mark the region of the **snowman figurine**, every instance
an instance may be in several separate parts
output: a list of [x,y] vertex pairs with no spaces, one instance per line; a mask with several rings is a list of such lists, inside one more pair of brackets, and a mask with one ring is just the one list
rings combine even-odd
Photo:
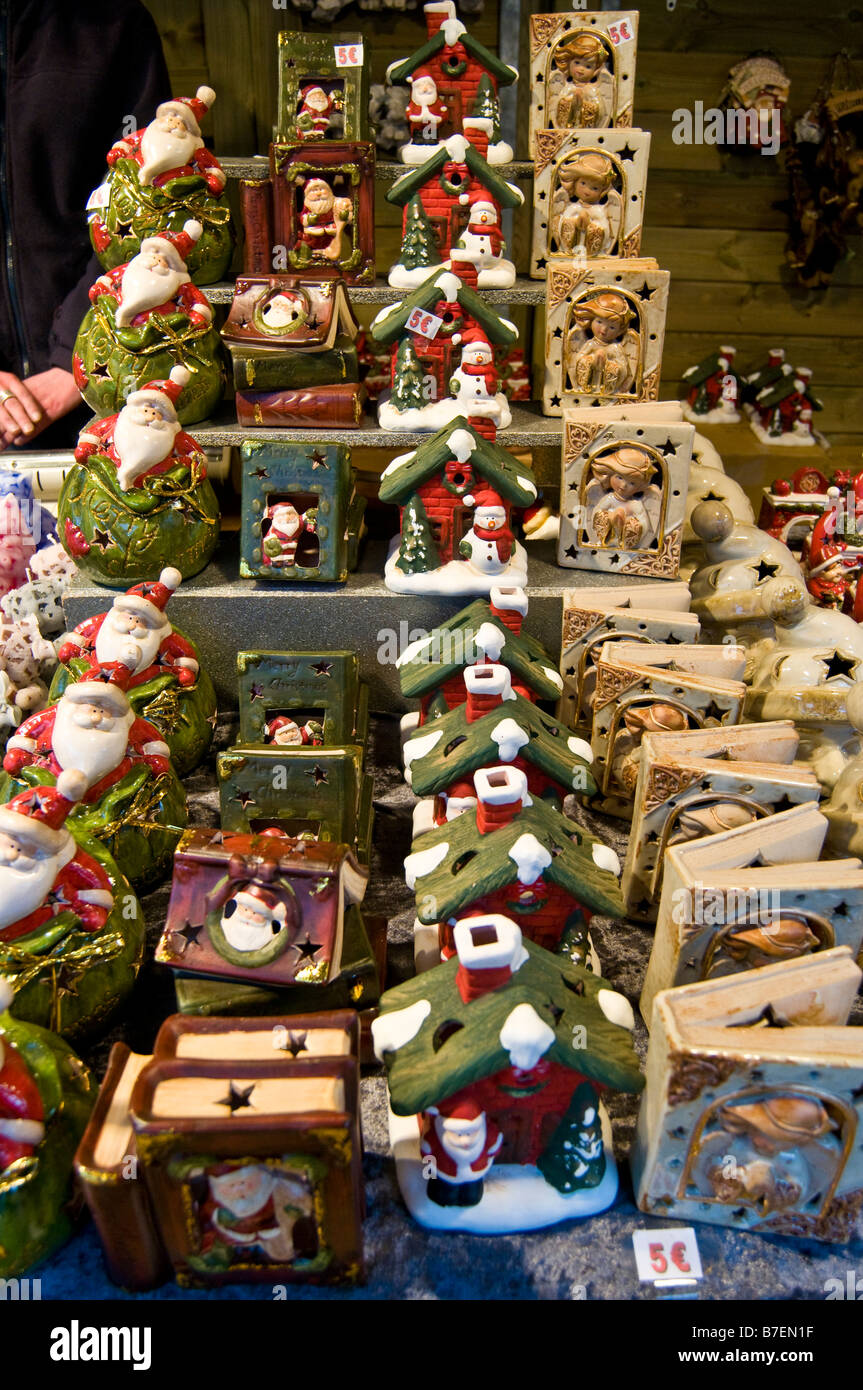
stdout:
[[515,264],[505,258],[506,245],[502,233],[498,208],[485,193],[473,195],[470,204],[470,219],[457,244],[458,259],[471,263],[477,267],[477,284],[480,289],[514,286],[516,275]]
[[498,373],[494,364],[492,348],[481,329],[470,329],[460,339],[461,356],[459,364],[449,381],[449,391],[457,406],[458,413],[467,417],[482,416],[494,419],[499,428],[507,428],[511,423],[511,412],[505,397],[498,390]]
[[464,499],[466,504],[474,506],[473,524],[460,543],[459,553],[467,559],[469,565],[480,574],[498,576],[506,571],[512,558],[515,547],[515,538],[509,526],[507,510],[500,496],[490,488]]

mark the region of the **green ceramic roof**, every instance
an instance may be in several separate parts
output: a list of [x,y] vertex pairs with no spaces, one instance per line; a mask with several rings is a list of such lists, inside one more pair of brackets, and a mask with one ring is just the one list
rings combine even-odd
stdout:
[[475,644],[476,635],[482,624],[493,624],[505,638],[500,660],[520,682],[526,685],[543,701],[557,701],[562,693],[562,681],[552,659],[536,639],[525,633],[515,634],[494,614],[487,600],[477,599],[453,617],[432,630],[428,638],[411,646],[399,661],[399,675],[402,692],[407,698],[420,698],[438,688],[452,676],[477,659]]
[[[386,194],[387,201],[400,206],[404,205],[444,168],[445,164],[453,160],[465,164],[471,174],[494,198],[504,208],[520,206],[524,202],[523,193],[492,168],[474,145],[461,136],[453,136],[443,144],[423,164],[410,169],[395,182]],[[464,155],[455,153],[453,146],[455,140],[465,146]]]
[[458,416],[399,462],[395,459],[383,474],[378,495],[382,502],[402,504],[426,481],[442,470],[447,462],[455,456],[448,442],[456,430],[466,431],[474,440],[470,461],[474,471],[493,484],[500,495],[515,506],[528,507],[536,500],[537,492],[530,466],[517,461],[514,457],[495,443],[487,440],[472,428],[465,417]]
[[515,325],[500,316],[488,301],[460,279],[447,265],[434,267],[427,278],[400,302],[379,313],[371,325],[370,332],[375,341],[385,345],[393,342],[406,331],[406,322],[415,308],[429,312],[438,301],[457,302],[466,314],[477,322],[491,342],[499,346],[510,346],[518,341],[519,333]]
[[[446,47],[445,33],[442,27],[408,57],[390,66],[387,72],[387,81],[392,84],[406,84],[411,75]],[[510,85],[517,79],[518,73],[466,31],[459,36],[459,42],[470,55],[487,71],[495,77],[500,85]]]

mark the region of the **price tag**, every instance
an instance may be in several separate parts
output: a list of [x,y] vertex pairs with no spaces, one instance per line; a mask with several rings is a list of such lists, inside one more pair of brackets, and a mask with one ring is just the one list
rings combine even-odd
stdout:
[[103,208],[108,205],[110,198],[110,192],[108,184],[104,183],[93,190],[87,201],[86,210],[90,211]]
[[610,24],[608,28],[608,35],[614,47],[618,47],[631,41],[635,38],[628,19],[623,20]]
[[336,66],[341,68],[362,67],[364,60],[364,46],[362,42],[350,44],[334,44],[334,51]]
[[429,340],[434,339],[443,325],[443,319],[431,313],[415,308],[411,313],[406,323],[407,329],[424,337]]
[[689,1284],[703,1278],[703,1271],[694,1228],[675,1228],[664,1230],[640,1230],[633,1232],[632,1238],[639,1280],[660,1285]]

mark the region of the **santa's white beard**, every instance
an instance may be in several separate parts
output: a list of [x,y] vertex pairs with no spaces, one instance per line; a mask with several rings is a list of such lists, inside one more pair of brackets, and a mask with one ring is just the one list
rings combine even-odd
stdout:
[[162,640],[170,630],[170,625],[166,621],[161,627],[153,629],[147,627],[142,623],[130,632],[116,630],[111,624],[110,612],[98,631],[95,647],[96,655],[100,663],[115,663],[123,661],[123,655],[128,652],[130,647],[134,647],[138,654],[133,674],[137,674],[149,667],[157,657]]
[[27,916],[41,906],[51,889],[58,874],[72,856],[62,853],[35,858],[18,859],[11,863],[0,864],[0,931]]
[[222,916],[221,925],[226,940],[233,949],[242,952],[258,951],[271,943],[274,939],[272,920],[250,912],[245,912],[240,909],[235,911],[231,916]]
[[78,769],[86,775],[89,788],[116,768],[123,759],[127,748],[128,730],[135,716],[131,712],[127,715],[110,718],[110,726],[98,728],[77,723],[76,718],[81,717],[81,707],[62,699],[58,704],[52,739],[52,750],[62,769]]
[[178,421],[163,421],[141,419],[138,407],[126,406],[118,415],[114,428],[113,441],[115,450],[120,460],[118,471],[118,482],[121,490],[127,491],[135,479],[152,467],[164,461],[171,454],[175,439],[181,428]]
[[197,150],[203,146],[203,140],[189,132],[183,135],[161,129],[156,120],[146,128],[141,141],[141,151],[143,162],[139,171],[139,183],[145,186],[150,184],[161,174],[188,164]]
[[121,302],[116,309],[115,322],[118,327],[128,327],[136,315],[172,300],[182,286],[190,280],[189,272],[170,269],[154,268],[142,263],[140,253],[128,263],[122,277],[121,288]]
[[233,1214],[236,1218],[241,1219],[252,1216],[264,1207],[272,1194],[276,1181],[275,1176],[262,1169],[259,1180],[254,1184],[253,1189],[249,1195],[238,1194],[231,1185],[231,1178],[235,1175],[226,1175],[226,1181],[216,1176],[210,1179],[211,1190],[219,1205]]

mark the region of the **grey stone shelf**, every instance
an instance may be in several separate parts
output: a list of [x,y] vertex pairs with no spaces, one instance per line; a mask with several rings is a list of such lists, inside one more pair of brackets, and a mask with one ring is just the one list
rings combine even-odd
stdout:
[[[533,280],[526,277],[518,277],[514,286],[508,289],[487,289],[482,291],[483,299],[491,303],[535,305],[545,303],[546,287],[545,281]],[[353,304],[368,303],[378,303],[383,304],[400,302],[408,291],[391,287],[384,278],[378,278],[373,285],[348,285],[348,295]],[[219,282],[201,287],[212,304],[229,304],[233,298],[234,282]]]
[[[267,156],[251,156],[247,157],[220,157],[220,162],[228,178],[266,178],[269,172],[269,160]],[[494,167],[496,173],[505,178],[518,180],[532,178],[535,164],[530,160],[522,160]],[[393,182],[412,167],[399,162],[379,161],[376,165],[375,174],[377,180]]]
[[[362,678],[370,685],[371,707],[378,711],[406,710],[409,706],[402,698],[394,659],[406,646],[471,602],[471,596],[444,597],[394,594],[384,585],[383,574],[387,543],[372,539],[365,544],[358,569],[344,585],[271,585],[239,578],[239,538],[237,532],[223,532],[216,556],[204,572],[183,584],[171,599],[170,620],[199,646],[202,663],[214,679],[221,709],[237,707],[236,652],[249,649],[303,650],[350,649],[359,652]],[[578,581],[578,573],[556,565],[552,541],[529,545],[528,592],[531,600],[527,628],[556,659],[560,648],[563,591]],[[108,608],[116,591],[98,586],[79,574],[63,599],[69,628]],[[631,590],[633,578],[595,573],[589,576],[590,584]]]
[[[190,427],[195,439],[204,447],[239,446],[245,439],[300,444],[341,443],[353,447],[410,450],[430,438],[430,432],[401,432],[381,430],[371,416],[366,416],[357,428],[324,428],[250,427],[240,426],[228,412],[215,419]],[[561,448],[562,419],[542,416],[538,402],[512,406],[512,426],[498,433],[497,444],[506,449],[537,448]]]

